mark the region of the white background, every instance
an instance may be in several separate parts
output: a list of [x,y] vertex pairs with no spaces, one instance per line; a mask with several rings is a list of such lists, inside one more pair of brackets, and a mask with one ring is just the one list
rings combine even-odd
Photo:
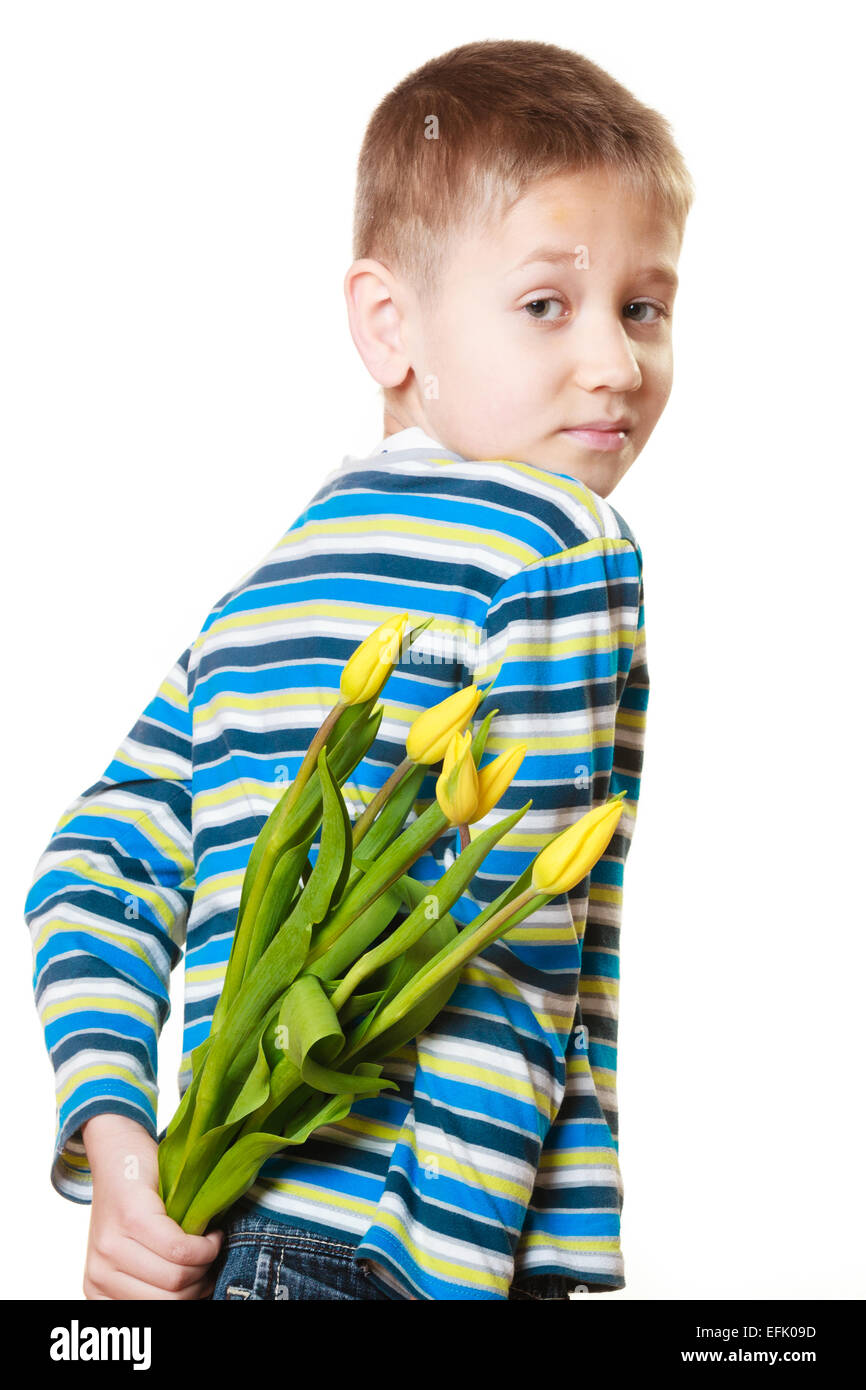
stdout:
[[[348,337],[341,284],[349,260],[354,166],[365,123],[382,94],[420,62],[466,40],[527,36],[577,48],[669,118],[698,188],[680,265],[674,394],[652,439],[611,500],[636,532],[644,554],[651,696],[638,830],[626,869],[619,1075],[627,1288],[606,1299],[863,1298],[863,806],[862,265],[862,46],[851,5],[731,4],[713,10],[689,4],[462,3],[301,6],[289,3],[27,3],[0,8],[0,445],[3,457],[3,848],[2,1089],[3,1297],[80,1298],[89,1209],[61,1199],[48,1184],[54,1127],[53,1081],[34,1006],[23,904],[37,858],[67,803],[100,776],[118,743],[218,598],[272,547],[344,454],[367,452],[382,434],[379,398]],[[180,1014],[177,1006],[161,1039],[161,1124],[175,1107]]]

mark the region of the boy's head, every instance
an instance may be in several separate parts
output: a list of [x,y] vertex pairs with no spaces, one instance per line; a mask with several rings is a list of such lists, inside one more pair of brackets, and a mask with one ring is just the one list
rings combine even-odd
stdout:
[[[359,159],[352,266],[344,282],[352,336],[369,371],[385,392],[385,433],[417,424],[452,451],[474,459],[515,458],[578,478],[603,497],[609,494],[643,448],[667,401],[672,381],[671,319],[678,253],[695,190],[665,118],[638,101],[599,67],[576,53],[538,42],[488,41],[465,45],[424,64],[384,98],[369,122]],[[596,434],[578,431],[597,422],[625,428]]]

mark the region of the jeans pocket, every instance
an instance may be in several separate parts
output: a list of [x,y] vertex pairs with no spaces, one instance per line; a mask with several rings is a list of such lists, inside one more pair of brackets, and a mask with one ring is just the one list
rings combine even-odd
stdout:
[[214,1272],[216,1280],[212,1297],[214,1301],[235,1301],[258,1300],[268,1297],[266,1287],[270,1273],[271,1258],[268,1249],[260,1248],[257,1242],[235,1241],[230,1236],[218,1257]]

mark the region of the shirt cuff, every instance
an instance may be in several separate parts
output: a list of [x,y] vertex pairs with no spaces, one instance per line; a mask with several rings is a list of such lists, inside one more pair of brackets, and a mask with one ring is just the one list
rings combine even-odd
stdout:
[[66,1105],[58,1115],[50,1177],[53,1188],[64,1198],[82,1204],[92,1203],[92,1176],[81,1134],[81,1130],[86,1121],[99,1114],[123,1115],[137,1122],[156,1140],[157,1136],[154,1110],[144,1095],[136,1101],[127,1094],[111,1094],[109,1083],[101,1088],[101,1094]]

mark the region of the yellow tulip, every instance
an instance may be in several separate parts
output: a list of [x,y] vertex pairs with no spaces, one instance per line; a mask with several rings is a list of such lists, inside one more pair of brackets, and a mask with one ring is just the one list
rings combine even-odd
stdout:
[[478,772],[478,802],[471,821],[482,820],[499,801],[511,783],[527,751],[527,744],[519,743],[493,760]]
[[586,813],[542,849],[533,863],[532,883],[535,890],[552,896],[571,891],[586,876],[608,847],[622,813],[624,790],[598,807]]
[[454,733],[462,733],[474,715],[481,697],[480,689],[474,684],[457,691],[421,714],[413,722],[406,741],[407,755],[413,763],[432,764],[443,758]]
[[460,731],[454,730],[445,752],[441,774],[446,778],[461,760],[467,749],[471,747],[472,737],[470,730]]
[[473,817],[478,801],[478,776],[471,750],[472,736],[470,729],[462,734],[454,731],[446,753],[442,771],[436,783],[436,795],[439,806],[452,824],[465,824]]
[[345,706],[361,704],[378,695],[390,674],[398,657],[408,612],[387,619],[361,642],[344,666],[340,681],[340,693]]

